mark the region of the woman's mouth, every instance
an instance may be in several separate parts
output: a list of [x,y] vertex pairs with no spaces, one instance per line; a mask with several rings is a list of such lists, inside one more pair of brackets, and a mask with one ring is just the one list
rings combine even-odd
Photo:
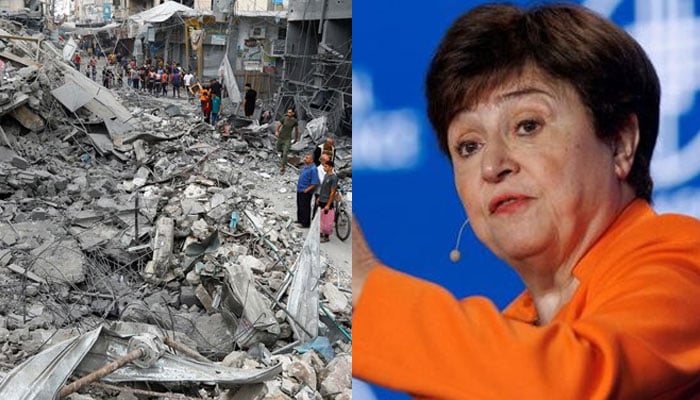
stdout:
[[531,198],[527,196],[520,194],[514,194],[510,193],[508,194],[498,195],[492,199],[489,203],[489,210],[490,214],[504,214],[511,213],[516,211],[526,204]]

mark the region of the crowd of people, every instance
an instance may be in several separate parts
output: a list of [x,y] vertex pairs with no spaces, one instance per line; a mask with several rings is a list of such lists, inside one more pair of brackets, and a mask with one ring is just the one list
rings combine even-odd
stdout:
[[[169,61],[165,62],[161,58],[154,61],[147,59],[139,66],[135,58],[128,60],[122,56],[120,61],[118,56],[111,54],[106,57],[106,63],[102,68],[99,82],[106,87],[123,86],[125,81],[127,85],[138,91],[156,96],[168,96],[170,92],[173,97],[181,98],[183,89],[188,98],[194,95],[189,90],[197,81],[195,75],[181,67],[179,63]],[[98,81],[98,56],[92,55],[85,64],[85,75],[95,81]],[[73,64],[78,71],[83,70],[81,53],[77,51],[73,58]]]
[[[167,62],[160,60],[154,63],[147,59],[141,66],[137,66],[136,60],[132,59],[126,66],[124,71],[127,77],[127,81],[128,85],[136,90],[156,96],[167,96],[171,87],[172,89],[172,97],[180,97],[186,80],[191,86],[194,75],[181,67],[179,63]],[[189,90],[186,94],[189,96]]]
[[[181,67],[179,63],[169,62],[158,59],[154,62],[147,58],[140,67],[134,58],[127,62],[117,62],[117,57],[110,55],[101,71],[101,84],[106,87],[123,86],[124,82],[130,87],[137,91],[159,97],[165,97],[170,95],[174,98],[187,97],[189,101],[199,96],[202,112],[206,123],[214,125],[220,120],[221,111],[222,85],[217,79],[212,79],[208,82],[199,82],[195,74]],[[85,75],[98,82],[97,65],[97,57],[92,56],[86,64]],[[80,52],[77,52],[72,60],[76,69],[80,72],[82,65]],[[253,96],[253,102],[245,106],[245,110],[253,110],[255,101]],[[246,90],[255,93],[250,84],[246,84]]]

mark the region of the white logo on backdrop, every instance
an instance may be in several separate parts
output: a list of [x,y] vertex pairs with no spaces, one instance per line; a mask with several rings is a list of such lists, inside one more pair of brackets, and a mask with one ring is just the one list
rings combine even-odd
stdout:
[[[662,211],[677,211],[700,216],[700,188],[682,187],[700,173],[700,134],[697,127],[689,127],[681,126],[681,117],[700,112],[700,104],[696,104],[695,97],[700,87],[700,18],[697,16],[693,0],[635,0],[633,6],[634,22],[624,28],[638,40],[653,62],[661,82],[662,93],[659,137],[652,164],[652,174],[657,192],[655,196],[656,208]],[[626,0],[589,0],[584,4],[608,17]]]
[[397,170],[411,168],[416,165],[420,151],[420,127],[415,113],[409,109],[385,111],[379,111],[375,109],[375,101],[371,77],[353,69],[352,87],[353,95],[353,168],[358,169],[387,170]]

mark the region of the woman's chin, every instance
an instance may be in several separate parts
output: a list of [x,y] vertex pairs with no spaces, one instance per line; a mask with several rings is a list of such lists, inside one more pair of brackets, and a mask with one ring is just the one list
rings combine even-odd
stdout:
[[544,253],[547,243],[544,241],[539,241],[535,240],[531,237],[527,238],[509,237],[502,241],[501,241],[491,248],[498,257],[510,263],[516,263],[519,261],[523,261]]

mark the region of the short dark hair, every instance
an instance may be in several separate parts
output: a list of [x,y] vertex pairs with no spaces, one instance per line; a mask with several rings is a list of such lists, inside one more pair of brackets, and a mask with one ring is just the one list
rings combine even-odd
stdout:
[[243,86],[252,88],[251,84],[249,83],[247,83]]
[[325,164],[331,167],[334,167],[334,163],[333,161],[329,159]]
[[636,196],[651,201],[653,183],[650,174],[650,163],[658,134],[660,91],[659,79],[651,62],[641,46],[626,32],[606,19],[581,6],[570,4],[546,5],[525,9],[513,5],[493,4],[476,7],[458,18],[447,31],[434,56],[426,78],[426,91],[429,118],[436,132],[441,149],[450,157],[447,141],[447,130],[452,119],[462,110],[474,106],[482,95],[495,88],[506,79],[521,74],[527,65],[533,65],[547,76],[572,84],[591,115],[597,136],[604,141],[612,141],[635,114],[639,122],[640,139],[631,170],[626,180],[634,188]]

